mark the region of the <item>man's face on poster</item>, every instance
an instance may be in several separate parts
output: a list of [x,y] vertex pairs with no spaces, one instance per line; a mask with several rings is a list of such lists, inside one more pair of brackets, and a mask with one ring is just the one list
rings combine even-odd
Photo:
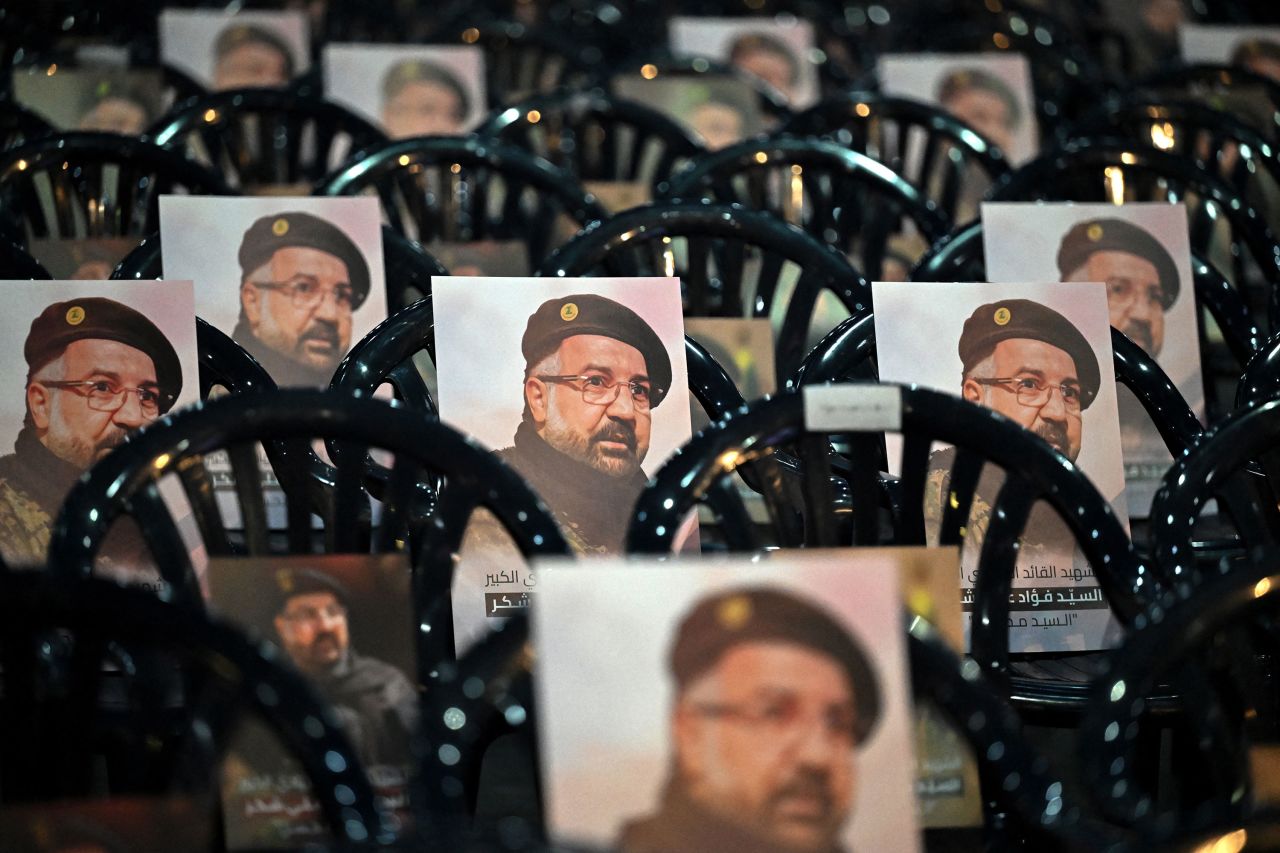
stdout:
[[943,108],[950,112],[991,141],[1005,153],[1009,153],[1013,144],[1012,118],[1007,102],[996,93],[984,88],[970,86],[962,89],[942,104]]
[[346,608],[334,593],[326,591],[319,591],[291,596],[287,601],[284,608],[275,618],[275,627],[285,650],[298,668],[306,673],[322,673],[334,668],[344,657],[349,645],[349,631]]
[[708,101],[693,108],[689,116],[689,123],[704,140],[709,150],[718,150],[740,141],[744,135],[744,120],[742,115],[729,104],[716,101]]
[[268,262],[242,284],[241,299],[246,318],[255,337],[288,359],[309,368],[326,371],[333,371],[351,344],[354,297],[347,265],[333,254],[312,247],[290,246],[276,251]]
[[105,97],[81,117],[78,126],[79,130],[110,132],[128,135],[138,135],[146,129],[147,113],[144,107],[137,102],[124,97]]
[[[649,447],[652,413],[647,400],[637,400],[627,382],[648,388],[649,378],[645,358],[636,347],[610,337],[599,335],[577,335],[563,340],[558,350],[559,365],[556,375],[589,377],[585,380],[549,381],[531,375],[525,382],[526,401],[540,434],[552,447],[607,474],[618,477],[629,476],[639,470]],[[587,402],[587,385],[622,383],[608,391],[607,396],[617,394],[610,402]]]
[[422,135],[453,134],[461,132],[463,105],[457,94],[445,84],[427,80],[417,80],[406,83],[383,106],[382,117],[384,126],[389,136],[396,139]]
[[289,60],[278,48],[264,42],[246,41],[229,50],[216,61],[212,90],[219,91],[233,89],[255,87],[277,88],[285,86],[289,81],[288,74]]
[[761,47],[756,47],[739,52],[732,60],[735,66],[763,80],[789,98],[793,96],[793,91],[795,72],[794,62],[787,56],[781,54],[775,50]]
[[[124,442],[126,435],[155,418],[143,411],[138,389],[153,394],[159,393],[154,361],[145,352],[118,341],[88,338],[69,343],[62,355],[37,371],[27,388],[27,402],[33,422],[41,441],[55,456],[81,469],[86,469]],[[123,390],[117,404],[105,406],[90,400],[90,386],[70,387],[53,387],[44,383],[53,381],[68,382],[92,381]]]
[[702,808],[748,829],[782,851],[825,851],[837,848],[836,839],[850,812],[857,782],[854,761],[856,710],[854,690],[843,667],[828,656],[800,645],[784,642],[744,642],[726,651],[714,667],[691,683],[677,701],[673,719],[677,772],[690,798]]
[[[1081,386],[1074,361],[1066,351],[1043,341],[1024,338],[1013,338],[997,342],[990,358],[975,366],[963,382],[962,395],[966,400],[984,405],[1008,417],[1040,436],[1073,462],[1079,455],[1082,438]],[[1064,388],[1074,390],[1074,402],[1064,398]],[[1003,381],[983,383],[979,379]]]
[[1092,253],[1084,264],[1067,276],[1066,281],[1101,281],[1106,283],[1111,326],[1121,331],[1151,355],[1158,355],[1163,345],[1165,317],[1164,305],[1165,295],[1156,265],[1147,259],[1131,253],[1117,250],[1106,250]]

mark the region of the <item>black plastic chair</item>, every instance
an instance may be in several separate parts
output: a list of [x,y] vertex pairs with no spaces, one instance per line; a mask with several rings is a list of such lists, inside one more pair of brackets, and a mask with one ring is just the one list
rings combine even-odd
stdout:
[[346,165],[316,185],[315,195],[344,196],[376,193],[386,222],[400,234],[424,244],[434,241],[522,240],[527,246],[530,263],[535,265],[553,249],[560,217],[580,228],[608,216],[607,211],[568,174],[521,149],[473,137],[417,137],[358,152]]
[[[1263,215],[1218,176],[1203,169],[1189,158],[1119,139],[1076,139],[1005,176],[992,189],[987,199],[997,201],[1029,201],[1036,200],[1112,202],[1153,200],[1187,202],[1192,250],[1206,258],[1212,258],[1218,220],[1230,223],[1230,250],[1235,270],[1223,270],[1249,297],[1250,308],[1267,316],[1273,329],[1280,319],[1280,249]],[[1245,256],[1251,258],[1256,269],[1256,278],[1249,277],[1244,266]],[[1260,292],[1255,299],[1250,288]],[[1263,284],[1254,286],[1257,277]]]
[[[751,552],[767,545],[819,547],[880,544],[923,545],[926,539],[923,499],[932,441],[946,442],[958,448],[950,479],[951,498],[943,510],[938,541],[945,546],[960,544],[983,462],[1001,467],[1007,478],[993,504],[978,563],[971,634],[972,656],[1018,707],[1033,711],[1078,712],[1087,693],[1088,680],[1051,679],[1038,672],[1023,673],[1011,662],[1007,627],[1018,542],[1034,502],[1044,499],[1065,521],[1118,619],[1128,624],[1159,593],[1114,513],[1079,468],[1033,434],[991,410],[945,394],[919,388],[887,385],[899,398],[903,447],[899,495],[887,533],[881,523],[879,474],[885,454],[881,430],[850,431],[838,437],[850,448],[848,464],[840,467],[852,505],[851,522],[837,513],[828,435],[806,431],[804,395],[794,390],[749,406],[694,437],[656,473],[638,501],[628,535],[628,552],[669,554],[679,525],[702,502],[723,520],[729,550]],[[724,486],[740,467],[762,484],[773,540],[766,540],[748,517],[737,493]],[[799,460],[800,486],[786,482],[778,462],[780,452]]]
[[1232,113],[1191,100],[1161,99],[1140,95],[1111,99],[1078,120],[1059,129],[1058,138],[1061,143],[1074,138],[1106,137],[1123,138],[1140,145],[1153,147],[1192,158],[1205,170],[1218,174],[1232,186],[1242,198],[1265,210],[1265,197],[1257,183],[1270,178],[1269,192],[1280,191],[1280,150],[1261,132]]
[[[1035,747],[1028,742],[1017,714],[970,662],[959,659],[925,620],[911,619],[906,629],[912,691],[918,704],[928,703],[936,707],[970,748],[978,764],[988,819],[984,833],[994,849],[1018,836],[1048,845],[1049,849],[1102,849],[1118,842],[1118,835],[1076,804]],[[419,783],[431,789],[448,792],[437,813],[418,816],[419,825],[446,840],[445,847],[470,850],[477,836],[495,828],[474,825],[470,816],[481,754],[497,735],[510,730],[512,721],[531,734],[537,723],[537,710],[532,701],[528,619],[517,615],[472,647],[438,683],[423,717],[424,737],[442,747],[425,756]],[[521,818],[502,817],[496,822],[504,837],[542,834],[543,827],[526,825]],[[942,849],[948,849],[945,831],[939,831]],[[498,844],[480,849],[508,849]]]
[[1238,66],[1203,63],[1191,63],[1160,69],[1134,82],[1128,92],[1147,92],[1199,99],[1216,108],[1231,111],[1242,117],[1248,115],[1247,121],[1263,133],[1274,139],[1280,136],[1280,83]]
[[492,109],[535,95],[549,93],[561,87],[577,87],[589,79],[601,58],[599,48],[567,38],[561,27],[529,26],[516,21],[488,18],[484,20],[466,20],[447,22],[435,28],[434,33],[425,40],[429,43],[476,45],[484,51],[486,92]]
[[201,399],[209,399],[217,387],[233,394],[267,393],[276,390],[276,384],[256,360],[230,337],[197,316],[196,321],[196,334]]
[[690,131],[657,110],[637,102],[609,96],[598,90],[586,92],[569,91],[536,97],[495,111],[476,132],[524,149],[560,167],[583,182],[611,181],[637,182],[659,190],[676,169],[705,150]]
[[44,266],[21,247],[0,235],[0,278],[11,279],[49,280],[53,277]]
[[951,222],[924,193],[875,160],[830,141],[775,136],[748,141],[703,155],[671,179],[667,197],[689,201],[702,199],[724,203],[736,202],[754,210],[765,210],[804,229],[808,233],[849,255],[872,280],[880,279],[890,239],[912,227],[927,246],[950,231]]
[[[240,715],[247,711],[264,721],[300,763],[332,836],[352,843],[387,843],[396,835],[350,743],[333,714],[300,674],[280,663],[278,652],[250,640],[222,621],[157,600],[151,595],[101,580],[52,578],[45,572],[0,573],[0,639],[5,685],[0,717],[13,736],[4,739],[0,771],[6,804],[59,797],[87,797],[99,792],[104,767],[122,771],[106,780],[114,795],[135,791],[216,795],[221,760]],[[165,683],[177,678],[187,701],[175,705]],[[103,704],[103,694],[125,697],[123,705]]]
[[[311,390],[283,389],[270,394],[239,394],[200,403],[163,418],[97,463],[70,493],[57,520],[50,548],[50,564],[64,576],[89,576],[105,535],[122,515],[138,523],[167,587],[161,594],[196,606],[201,599],[190,554],[158,489],[160,479],[175,475],[190,505],[205,550],[209,557],[282,553],[391,553],[407,548],[414,576],[414,623],[421,683],[429,684],[439,663],[453,657],[450,593],[454,561],[470,513],[481,505],[494,514],[524,555],[567,553],[567,547],[550,515],[519,477],[469,439],[418,412],[380,401]],[[227,451],[244,530],[243,537],[230,535],[214,496],[206,457],[216,451]],[[268,529],[256,448],[261,442],[286,497],[288,525],[282,541]],[[394,453],[395,461],[378,495],[383,502],[380,522],[373,524],[367,483],[373,449]],[[327,483],[316,473],[311,441],[324,439],[333,464]],[[313,536],[313,512],[324,521],[323,542]]]
[[935,203],[937,207],[951,222],[965,221],[977,211],[970,209],[995,179],[1011,170],[1005,153],[950,113],[932,104],[870,92],[847,92],[828,97],[814,106],[793,116],[779,131],[785,134],[803,137],[817,136],[830,140],[884,164]]
[[[830,291],[850,314],[859,315],[870,310],[870,286],[839,252],[772,216],[735,205],[672,202],[649,205],[622,212],[580,234],[540,265],[538,275],[565,277],[589,275],[629,276],[646,275],[678,275],[682,281],[687,316],[742,316],[769,317],[774,311],[785,310],[781,326],[776,332],[775,358],[778,377],[788,376],[797,367],[804,352],[815,305],[822,290]],[[798,269],[799,277],[783,309],[781,278]],[[759,262],[754,273],[746,271],[748,261]]]
[[[430,293],[430,283],[433,276],[449,275],[448,270],[432,255],[415,242],[406,238],[384,225],[382,229],[383,261],[386,280],[388,309],[394,311]],[[143,239],[137,248],[130,252],[112,272],[111,279],[159,279],[163,277],[160,234],[154,234]]]
[[70,133],[49,136],[0,152],[0,217],[13,238],[25,242],[33,238],[77,238],[146,235],[159,229],[159,196],[177,193],[225,195],[234,194],[218,175],[177,153],[137,139],[107,133]]
[[[1261,324],[1255,320],[1240,291],[1214,267],[1193,250],[1191,260],[1195,298],[1200,309],[1197,314],[1200,339],[1202,374],[1206,379],[1207,408],[1213,421],[1230,407],[1230,390],[1224,394],[1221,386],[1235,387],[1240,372],[1262,345],[1264,333]],[[933,245],[909,276],[910,281],[969,282],[986,281],[982,223],[975,222],[957,229]],[[1221,344],[1204,333],[1203,311],[1208,312],[1223,334]]]
[[[1151,519],[1155,569],[1185,595],[1206,577],[1233,570],[1242,555],[1251,555],[1280,543],[1280,479],[1280,457],[1276,453],[1276,437],[1280,432],[1280,401],[1271,399],[1236,410],[1206,432],[1201,441],[1169,469],[1153,501]],[[1206,505],[1216,499],[1220,518],[1213,529],[1229,537],[1225,547],[1215,541],[1217,553],[1202,554],[1195,541]]]
[[[1280,586],[1275,550],[1267,550],[1226,575],[1207,580],[1188,598],[1167,600],[1111,654],[1106,676],[1099,680],[1081,723],[1079,745],[1085,771],[1085,788],[1103,815],[1163,850],[1162,839],[1208,833],[1260,842],[1262,848],[1273,846],[1242,827],[1250,826],[1262,810],[1264,821],[1274,828],[1274,806],[1255,802],[1251,794],[1256,777],[1250,771],[1249,745],[1264,742],[1274,748],[1277,732],[1277,703],[1274,691],[1275,615]],[[1176,799],[1155,791],[1137,770],[1143,765],[1134,746],[1147,729],[1149,709],[1139,698],[1162,681],[1182,684],[1180,714],[1185,729],[1178,781],[1190,791]],[[1264,774],[1271,768],[1264,764],[1257,767]],[[1274,839],[1274,830],[1262,837]]]
[[177,105],[151,127],[147,135],[154,143],[180,152],[220,173],[228,184],[244,192],[281,185],[308,188],[346,160],[355,151],[387,142],[385,134],[371,123],[343,107],[319,98],[303,96],[289,90],[247,89],[198,96]]

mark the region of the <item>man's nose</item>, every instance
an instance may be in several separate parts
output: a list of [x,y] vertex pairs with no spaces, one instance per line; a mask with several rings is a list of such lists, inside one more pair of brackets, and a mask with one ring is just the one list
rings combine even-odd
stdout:
[[116,425],[130,429],[138,428],[149,421],[143,413],[140,401],[137,393],[131,391],[125,393],[123,404],[112,414],[112,420]]
[[1048,389],[1048,397],[1040,409],[1040,418],[1047,420],[1066,420],[1067,412],[1061,386],[1051,385]]
[[612,417],[634,419],[636,412],[635,403],[629,386],[621,385],[617,387],[617,396],[606,408],[607,414]]
[[1155,308],[1155,300],[1144,293],[1135,298],[1129,308],[1128,315],[1130,322],[1137,321],[1150,324]]
[[800,740],[796,747],[796,756],[797,762],[813,768],[825,768],[840,751],[836,746],[843,736],[831,731],[827,725],[805,725],[800,735]]

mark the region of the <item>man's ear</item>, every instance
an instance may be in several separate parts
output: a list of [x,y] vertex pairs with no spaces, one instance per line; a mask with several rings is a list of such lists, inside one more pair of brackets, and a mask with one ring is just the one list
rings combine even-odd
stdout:
[[37,429],[42,431],[48,429],[50,420],[51,398],[51,391],[44,386],[35,382],[31,382],[27,385],[26,394],[26,401],[31,414],[33,423]]
[[283,639],[283,638],[287,636],[286,631],[286,620],[284,620],[282,616],[277,615],[274,619],[273,622],[277,635]]
[[967,401],[979,404],[983,404],[984,397],[981,385],[972,378],[966,378],[962,385],[962,397]]
[[531,416],[537,427],[541,427],[547,421],[548,395],[547,384],[535,377],[531,376],[525,379],[524,389],[525,397]]
[[259,324],[261,312],[261,291],[248,280],[244,280],[241,287],[240,296],[242,307],[248,322],[252,327]]

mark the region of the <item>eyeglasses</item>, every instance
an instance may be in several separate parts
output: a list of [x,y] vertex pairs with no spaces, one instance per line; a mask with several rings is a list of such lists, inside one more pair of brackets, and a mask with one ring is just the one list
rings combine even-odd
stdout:
[[585,403],[597,405],[610,405],[617,399],[623,386],[628,386],[634,408],[639,412],[649,412],[651,403],[651,390],[648,384],[632,381],[620,381],[609,383],[600,375],[538,375],[537,378],[544,381],[557,382],[571,385],[581,392]]
[[172,403],[173,395],[162,392],[152,387],[126,387],[109,380],[86,380],[57,381],[47,380],[32,380],[48,388],[74,391],[87,399],[88,408],[95,411],[114,412],[123,407],[129,393],[136,394],[141,414],[148,419],[154,419],[159,416],[162,407]]
[[338,308],[345,311],[354,310],[354,289],[348,284],[339,284],[330,289],[324,288],[317,282],[304,279],[282,282],[264,282],[256,281],[250,282],[257,287],[284,292],[290,299],[294,308],[300,310],[311,310],[319,306],[327,296],[332,295]]
[[811,730],[815,722],[820,723],[828,737],[841,741],[854,741],[857,721],[856,711],[852,706],[834,705],[818,709],[807,709],[798,697],[789,696],[751,704],[690,703],[689,707],[696,713],[709,717],[726,719],[763,730],[773,739],[787,739]]
[[291,622],[306,622],[317,623],[323,620],[328,621],[344,617],[347,613],[346,607],[337,603],[333,603],[320,608],[304,607],[292,612],[283,614],[282,618]]
[[1080,413],[1082,405],[1082,392],[1078,385],[1065,383],[1052,385],[1037,377],[1011,377],[1007,378],[974,378],[979,384],[999,386],[1016,394],[1019,403],[1031,407],[1043,406],[1047,403],[1053,390],[1057,390],[1066,410],[1074,414]]
[[1108,280],[1107,285],[1108,302],[1112,307],[1127,306],[1139,300],[1144,300],[1150,304],[1163,307],[1166,298],[1164,290],[1160,285],[1153,285],[1145,287],[1127,280]]

